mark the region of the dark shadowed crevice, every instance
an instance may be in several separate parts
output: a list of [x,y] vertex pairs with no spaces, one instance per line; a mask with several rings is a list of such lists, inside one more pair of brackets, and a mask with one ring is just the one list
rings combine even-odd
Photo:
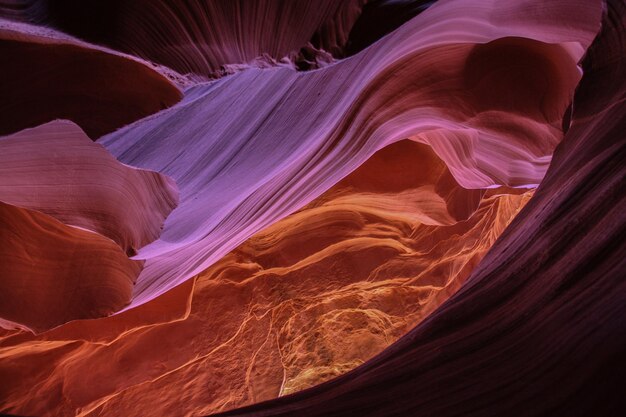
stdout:
[[367,3],[363,8],[362,12],[351,31],[345,49],[345,56],[350,56],[355,54],[372,44],[387,34],[393,31],[434,4],[437,0],[375,0]]

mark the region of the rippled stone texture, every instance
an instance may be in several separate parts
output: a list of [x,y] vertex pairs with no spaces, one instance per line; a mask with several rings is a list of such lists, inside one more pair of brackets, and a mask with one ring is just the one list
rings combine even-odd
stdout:
[[0,313],[1,327],[23,327],[40,332],[74,319],[99,317],[112,314],[127,305],[130,300],[134,282],[141,269],[142,262],[129,260],[136,250],[157,238],[164,220],[176,205],[178,193],[172,180],[158,173],[130,168],[120,163],[99,145],[92,142],[79,127],[69,121],[56,121],[32,129],[28,129],[0,139],[0,200],[3,204],[2,229],[2,261],[0,287],[2,295]]
[[76,124],[66,121],[56,121],[0,139],[0,200],[18,206],[43,212],[67,224],[96,232],[113,240],[128,254],[134,255],[139,248],[155,240],[160,234],[163,221],[176,205],[178,194],[176,186],[170,178],[154,172],[130,168],[118,162],[105,149],[91,141]]
[[[124,163],[164,173],[175,180],[180,190],[180,205],[167,217],[161,238],[139,251],[137,258],[147,261],[137,281],[131,306],[145,303],[206,269],[247,238],[316,198],[386,145],[408,138],[430,145],[449,167],[456,181],[465,188],[485,188],[501,186],[534,186],[540,182],[550,161],[552,151],[562,136],[562,118],[581,73],[576,64],[598,29],[600,2],[534,4],[522,14],[516,5],[499,3],[487,15],[482,7],[457,1],[438,3],[371,47],[352,57],[316,71],[301,73],[285,68],[250,69],[219,80],[188,88],[182,101],[174,107],[101,138],[99,142]],[[574,26],[553,19],[554,15],[575,9],[579,24]],[[491,26],[492,21],[511,21],[508,25]],[[509,94],[519,95],[519,99],[508,100]]]
[[[202,415],[248,405],[225,415],[291,416],[521,415],[614,416],[623,408],[620,391],[624,370],[616,365],[624,354],[624,201],[624,1],[518,0],[509,2],[456,0],[343,2],[182,0],[96,3],[46,0],[2,0],[0,34],[19,65],[9,61],[6,106],[13,109],[7,133],[64,116],[77,123],[56,121],[0,139],[0,290],[0,411],[28,415]],[[45,24],[139,57],[93,45],[35,24]],[[55,65],[37,75],[31,63],[44,58]]]
[[[191,303],[182,320],[137,327],[112,339],[109,329],[139,320],[145,314],[141,308],[165,309],[163,297],[106,320],[119,320],[104,326],[76,322],[36,337],[21,333],[7,334],[0,346],[16,368],[0,368],[25,384],[0,391],[11,399],[13,408],[29,414],[47,414],[47,408],[68,414],[81,410],[88,415],[139,415],[148,401],[153,412],[160,415],[199,415],[273,398],[312,386],[358,366],[395,341],[456,291],[511,219],[528,200],[531,192],[508,190],[465,190],[456,183],[445,165],[428,146],[407,140],[395,143],[375,154],[369,161],[309,205],[253,237],[197,277]],[[21,394],[44,374],[48,383],[37,392],[36,398],[47,397],[62,385],[65,397],[43,404]],[[89,376],[107,384],[84,384],[84,367],[90,366]],[[186,386],[185,400],[163,393],[174,392],[178,386]],[[29,355],[29,346],[40,345],[41,349]],[[38,361],[45,350],[48,364]],[[188,289],[180,288],[179,303]]]
[[626,286],[625,204],[626,168],[623,162],[626,151],[626,115],[622,104],[626,98],[626,3],[621,0],[610,0],[606,4],[601,32],[582,62],[585,74],[575,96],[572,122],[562,144],[556,149],[552,165],[533,198],[496,243],[460,291],[428,318],[382,354],[351,373],[310,390],[288,397],[220,415],[229,416],[326,416],[358,414],[364,416],[417,415],[455,416],[471,414],[478,416],[506,415],[511,416],[617,416],[626,406],[621,386],[626,374],[621,364],[626,348],[624,325]]
[[[293,66],[292,60],[298,59],[301,66],[307,59],[316,61],[310,54],[320,54],[319,48],[338,53],[343,50],[351,28],[358,16],[365,0],[254,0],[135,0],[131,2],[123,0],[109,0],[105,2],[93,0],[5,0],[4,5],[0,2],[0,16],[49,25],[88,41],[109,46],[167,66],[179,72],[215,77],[230,72],[228,68],[246,64],[271,65],[279,64]],[[322,54],[322,58],[328,60],[333,58]],[[303,55],[297,56],[303,47]]]

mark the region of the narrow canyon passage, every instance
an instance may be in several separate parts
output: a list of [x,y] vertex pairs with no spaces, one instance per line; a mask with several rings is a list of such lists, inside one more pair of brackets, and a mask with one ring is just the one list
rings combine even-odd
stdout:
[[[83,415],[137,415],[142,412],[137,397],[149,401],[155,413],[201,415],[262,401],[310,387],[355,368],[386,348],[431,313],[461,285],[508,224],[531,197],[533,190],[517,189],[467,190],[458,185],[441,159],[426,145],[405,139],[383,148],[356,170],[310,204],[254,236],[195,279],[189,310],[183,320],[132,328],[111,340],[98,333],[98,326],[74,335],[61,327],[36,337],[24,332],[5,334],[0,345],[2,354],[13,358],[12,381],[23,381],[23,385],[12,384],[4,393],[16,399],[12,406],[29,414],[46,414],[46,410],[80,409]],[[45,374],[46,385],[40,386],[35,398],[46,397],[53,401],[55,391],[63,389],[63,401],[56,404],[49,402],[39,409],[30,401],[20,401]],[[146,306],[153,309],[166,308],[167,299],[156,298]],[[142,312],[137,308],[119,316],[128,323]],[[185,385],[184,406],[178,396],[163,395]],[[94,386],[85,380],[84,367],[90,367],[89,377],[102,382]]]
[[70,417],[122,416],[369,417],[617,417],[623,409],[626,299],[625,113],[626,0],[159,0],[0,0],[0,415]]

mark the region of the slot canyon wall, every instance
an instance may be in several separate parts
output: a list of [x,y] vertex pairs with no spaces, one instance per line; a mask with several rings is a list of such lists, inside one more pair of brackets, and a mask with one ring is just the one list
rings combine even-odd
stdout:
[[621,392],[626,371],[620,361],[626,352],[626,221],[625,184],[626,4],[621,0],[518,0],[509,2],[456,0],[234,1],[213,0],[111,1],[0,0],[0,77],[0,414],[37,416],[200,415],[259,416],[617,416],[626,405]]

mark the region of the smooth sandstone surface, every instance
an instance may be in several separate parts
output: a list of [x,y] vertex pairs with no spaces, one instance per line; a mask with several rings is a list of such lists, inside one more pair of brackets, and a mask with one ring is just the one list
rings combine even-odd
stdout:
[[0,201],[48,214],[66,224],[83,228],[110,238],[131,256],[140,248],[156,239],[160,234],[164,220],[177,204],[178,192],[173,180],[155,172],[136,169],[120,163],[98,144],[94,144],[76,124],[68,121],[56,121],[17,133],[0,139]]
[[626,10],[624,1],[453,0],[239,1],[208,0],[120,1],[0,0],[0,49],[3,53],[1,97],[0,141],[0,391],[0,414],[52,416],[199,415],[284,416],[616,416],[626,405],[620,390],[623,384],[625,267],[624,73]]
[[[476,191],[462,189],[452,178],[447,168],[428,146],[405,139],[378,152],[361,167],[303,209],[259,233],[198,276],[185,317],[161,324],[136,324],[145,313],[141,309],[165,309],[172,298],[171,291],[147,304],[106,319],[71,323],[35,337],[22,332],[7,333],[0,343],[0,352],[12,358],[11,365],[0,369],[15,382],[0,388],[13,411],[27,414],[126,415],[141,414],[147,400],[153,413],[161,415],[200,415],[257,402],[304,389],[339,375],[367,361],[432,312],[459,287],[516,213],[528,200],[532,192],[510,190]],[[380,165],[390,167],[402,161],[410,164],[377,176]],[[23,394],[45,376],[46,383],[32,396]],[[184,399],[170,393],[185,385]],[[123,326],[117,337],[112,337],[111,328]],[[63,398],[53,396],[57,389],[63,390]],[[390,185],[381,189],[381,180]]]
[[3,205],[2,250],[2,279],[0,283],[3,305],[0,312],[0,327],[21,327],[40,332],[76,319],[93,318],[110,315],[127,305],[131,298],[132,288],[144,262],[128,260],[139,248],[159,237],[164,220],[176,205],[178,194],[175,183],[164,175],[123,165],[109,154],[103,147],[92,142],[78,126],[68,121],[55,121],[38,127],[0,138],[0,201]]
[[621,360],[626,350],[626,335],[624,331],[626,250],[624,240],[626,204],[623,191],[626,184],[626,169],[624,165],[626,117],[623,104],[626,98],[626,33],[626,3],[621,0],[612,0],[605,3],[602,29],[583,61],[585,73],[574,98],[573,114],[564,140],[557,148],[550,168],[534,196],[491,249],[461,289],[428,318],[381,354],[355,370],[330,382],[291,396],[218,415],[229,416],[396,416],[413,415],[462,416],[529,416],[618,416],[626,405],[621,386],[626,374]]
[[[147,116],[172,105],[181,99],[181,92],[173,82],[150,65],[138,59],[87,43],[53,30],[7,20],[0,15],[0,56],[5,57],[0,68],[0,111],[2,115],[0,135],[13,133],[58,119],[68,119],[78,124],[93,140],[140,118]],[[176,80],[176,76],[166,71],[169,77]]]
[[2,278],[0,289],[0,326],[21,328],[37,331],[43,331],[74,319],[99,317],[109,315],[126,305],[130,298],[134,281],[140,270],[140,262],[129,260],[120,247],[110,240],[97,234],[67,226],[45,214],[0,202],[0,274]]
[[[334,65],[303,73],[284,68],[246,70],[220,80],[187,88],[184,100],[172,108],[101,138],[99,142],[125,164],[162,172],[173,178],[180,189],[180,204],[166,220],[161,238],[140,250],[135,259],[147,261],[136,283],[131,308],[146,302],[203,271],[255,233],[310,202],[367,160],[373,153],[391,143],[409,137],[429,145],[448,166],[456,181],[465,188],[487,188],[501,186],[534,186],[540,182],[548,166],[553,149],[561,138],[562,118],[581,73],[576,64],[598,29],[601,2],[529,2],[524,6],[493,1],[485,5],[461,1],[437,3],[372,46]],[[576,25],[553,18],[566,11],[576,19]]]

